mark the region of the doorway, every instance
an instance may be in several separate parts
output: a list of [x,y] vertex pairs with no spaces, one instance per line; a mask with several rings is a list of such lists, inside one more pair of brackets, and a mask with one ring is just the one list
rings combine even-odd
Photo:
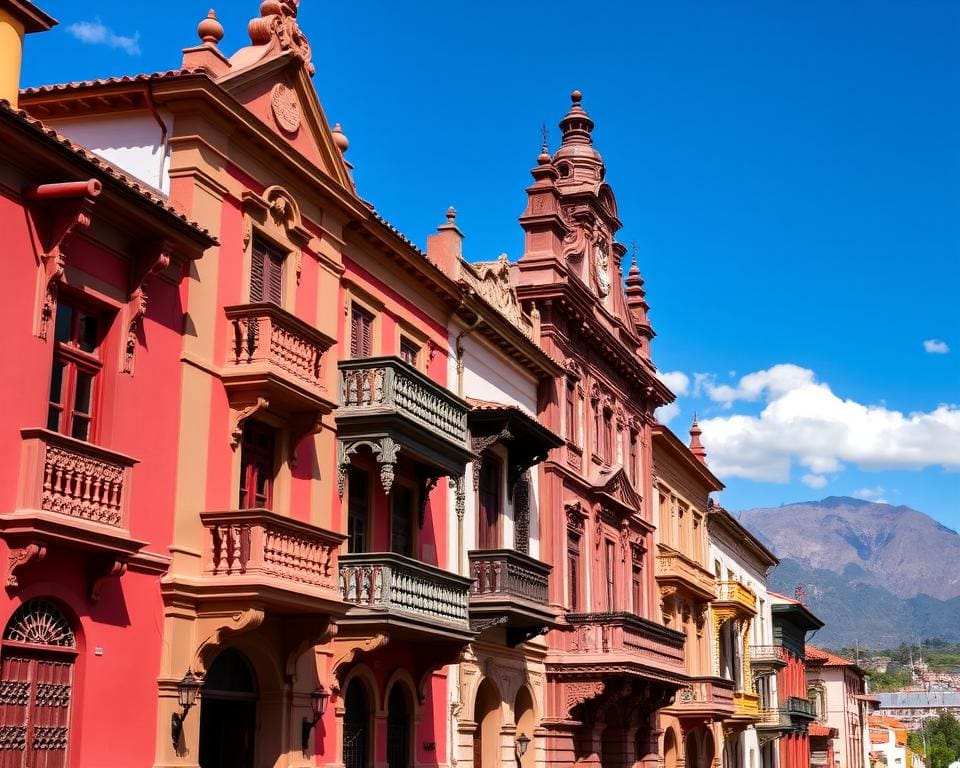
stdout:
[[217,656],[206,675],[200,701],[199,765],[203,768],[253,768],[255,756],[255,736],[258,693],[256,677],[249,661],[240,651],[228,647]]

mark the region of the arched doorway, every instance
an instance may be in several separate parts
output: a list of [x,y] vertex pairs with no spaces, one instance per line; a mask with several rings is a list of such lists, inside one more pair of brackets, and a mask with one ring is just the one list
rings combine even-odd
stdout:
[[3,765],[42,765],[52,768],[65,768],[67,760],[74,662],[76,658],[76,639],[70,624],[60,610],[48,600],[34,599],[19,606],[4,629],[0,667],[0,686],[4,693],[3,705],[0,709],[0,724],[5,732]]
[[713,734],[710,730],[704,729],[703,734],[701,752],[701,762],[702,768],[709,768],[713,763],[715,755],[715,744]]
[[533,768],[536,764],[536,741],[534,737],[534,732],[536,728],[536,722],[532,696],[528,687],[524,685],[519,690],[516,697],[514,707],[514,714],[516,726],[516,733],[518,737],[522,734],[530,739],[525,753],[518,761],[520,768]]
[[388,768],[408,768],[413,764],[412,749],[412,739],[413,727],[412,710],[408,693],[400,683],[394,683],[389,694],[387,708],[387,756]]
[[676,768],[677,764],[677,743],[674,730],[673,728],[667,728],[664,735],[664,744],[663,748],[664,754],[664,768]]
[[480,685],[477,692],[475,707],[475,720],[477,724],[474,740],[474,768],[500,768],[501,699],[497,688],[489,679],[485,679]]
[[604,728],[601,740],[601,765],[605,768],[620,768],[626,764],[626,749],[625,732],[623,728],[613,725],[608,725]]
[[255,735],[258,693],[256,676],[248,659],[239,650],[228,648],[219,653],[206,674],[200,700],[199,765],[203,768],[253,768],[255,759]]
[[345,768],[367,768],[372,754],[371,738],[372,734],[372,713],[367,689],[360,679],[355,678],[348,684],[344,700],[343,735],[343,760]]
[[700,752],[700,743],[695,731],[691,731],[687,735],[684,742],[684,754],[685,768],[709,768],[709,765],[702,764]]

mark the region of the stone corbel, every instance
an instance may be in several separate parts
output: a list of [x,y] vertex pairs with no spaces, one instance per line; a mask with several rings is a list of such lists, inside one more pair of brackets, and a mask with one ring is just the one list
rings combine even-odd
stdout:
[[[340,687],[348,671],[349,666],[359,653],[369,653],[387,644],[391,638],[388,633],[378,633],[368,637],[334,641],[334,654],[331,670],[336,683],[334,692],[339,693]],[[318,663],[318,675],[325,675],[325,670],[321,669]]]
[[102,190],[102,183],[94,178],[86,181],[45,184],[29,188],[24,193],[32,229],[39,246],[39,265],[41,269],[41,306],[35,333],[42,339],[47,340],[50,321],[56,312],[57,288],[64,274],[66,262],[65,246],[68,239],[79,230],[90,227],[93,203]]
[[303,440],[320,432],[323,426],[322,417],[318,416],[309,415],[299,419],[295,420],[290,429],[289,436],[289,463],[292,468],[296,467],[297,463],[297,449]]
[[126,573],[127,565],[125,561],[118,558],[108,556],[103,558],[91,557],[87,565],[89,587],[88,596],[90,604],[96,604],[100,599],[102,589],[106,582],[113,578],[120,578]]
[[403,447],[390,437],[385,437],[375,440],[362,439],[352,442],[338,441],[338,455],[337,459],[338,475],[337,483],[339,497],[343,499],[346,475],[351,462],[350,458],[362,445],[370,448],[380,467],[380,480],[384,491],[388,496],[391,491],[395,476],[395,465],[397,461],[397,455]]
[[481,467],[483,458],[482,453],[498,442],[504,442],[513,439],[513,436],[506,427],[497,434],[483,437],[471,437],[471,450],[478,456],[473,461],[473,486],[475,490],[479,487],[479,482]]
[[422,478],[418,508],[418,526],[422,531],[425,521],[426,507],[429,500],[429,495],[436,486],[441,475],[431,475],[427,474]]
[[130,313],[122,365],[122,373],[132,373],[135,353],[138,341],[138,335],[142,333],[142,322],[147,310],[147,285],[152,277],[162,272],[170,265],[172,244],[167,241],[160,241],[149,246],[142,262],[135,265],[136,272],[131,283],[131,291],[129,299]]
[[337,626],[329,616],[304,616],[285,617],[281,637],[281,656],[285,661],[285,679],[293,683],[296,679],[296,666],[301,656],[312,648],[325,645],[337,635]]
[[243,423],[256,413],[269,407],[269,400],[264,397],[258,397],[255,403],[234,411],[233,423],[231,430],[231,446],[234,450],[239,446],[243,432]]
[[199,631],[198,635],[204,638],[197,646],[191,668],[195,673],[202,677],[206,672],[208,658],[213,658],[213,652],[221,647],[226,638],[254,630],[262,624],[265,618],[265,612],[262,608],[253,607],[229,613],[207,615],[198,618]]
[[34,541],[19,547],[10,549],[8,559],[8,575],[6,585],[7,589],[16,589],[19,585],[16,571],[33,561],[39,562],[45,559],[47,552],[47,543],[40,541]]

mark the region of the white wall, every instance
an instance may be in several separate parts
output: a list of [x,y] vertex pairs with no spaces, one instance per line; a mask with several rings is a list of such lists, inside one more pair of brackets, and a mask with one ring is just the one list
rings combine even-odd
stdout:
[[[155,118],[147,111],[89,119],[52,119],[44,121],[72,140],[93,151],[132,176],[159,190],[165,194],[169,194],[169,144],[161,146],[161,128]],[[167,126],[168,136],[172,126],[172,116],[161,111],[159,115]]]

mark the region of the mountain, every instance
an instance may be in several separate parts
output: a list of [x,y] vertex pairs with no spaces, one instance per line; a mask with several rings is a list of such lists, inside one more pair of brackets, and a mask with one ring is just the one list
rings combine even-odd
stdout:
[[939,637],[960,642],[960,535],[911,507],[875,503],[847,497],[829,497],[822,500],[796,503],[774,508],[744,510],[738,518],[778,555],[782,564],[770,574],[770,588],[791,596],[800,583],[806,588],[809,607],[827,624],[817,635],[817,643],[830,646],[851,645],[856,641],[868,647],[888,647],[920,637]]

